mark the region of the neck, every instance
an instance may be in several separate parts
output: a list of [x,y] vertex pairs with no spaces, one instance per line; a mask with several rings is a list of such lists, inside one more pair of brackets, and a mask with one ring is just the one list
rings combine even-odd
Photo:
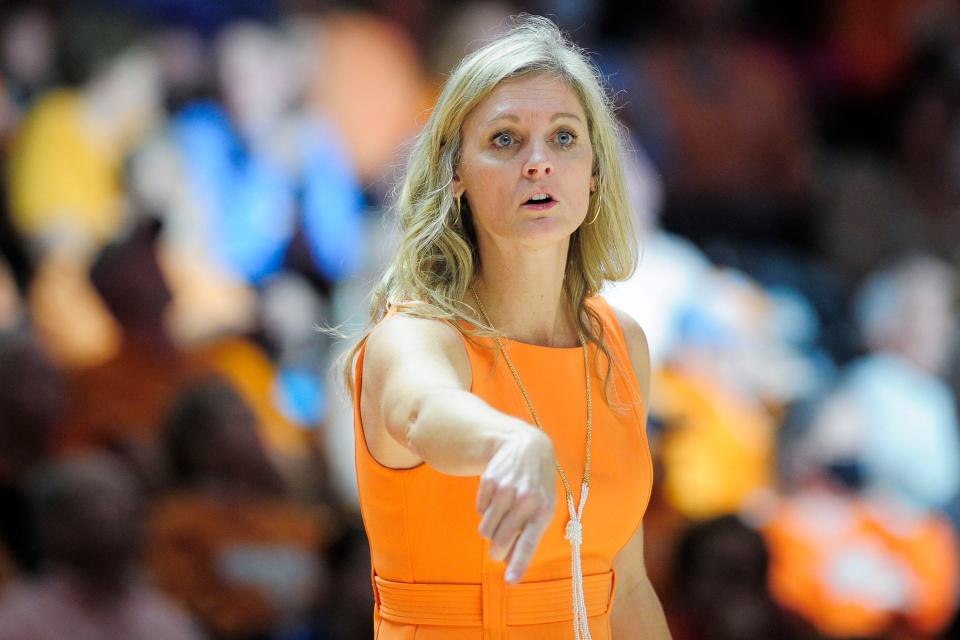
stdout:
[[[569,313],[564,286],[567,245],[532,251],[528,247],[513,252],[500,247],[481,252],[482,269],[474,279],[473,288],[483,304],[493,328],[510,339],[543,346],[558,347],[571,347],[579,344],[577,328]],[[468,296],[467,303],[473,306],[472,296]]]

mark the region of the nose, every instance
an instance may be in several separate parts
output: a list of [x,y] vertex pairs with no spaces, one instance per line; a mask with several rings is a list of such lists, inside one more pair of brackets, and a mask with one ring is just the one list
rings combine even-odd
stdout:
[[551,175],[553,171],[552,163],[544,148],[538,145],[533,147],[529,156],[523,166],[523,173],[526,178],[531,179],[537,179]]

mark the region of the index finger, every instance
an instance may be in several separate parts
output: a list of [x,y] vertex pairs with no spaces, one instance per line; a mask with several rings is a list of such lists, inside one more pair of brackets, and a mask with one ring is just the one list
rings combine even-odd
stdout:
[[512,551],[505,575],[506,582],[512,583],[519,582],[532,559],[535,551],[552,517],[551,513],[545,511],[538,517],[529,520],[516,542]]
[[478,512],[482,513],[487,510],[494,495],[496,487],[496,483],[489,479],[483,478],[481,480],[477,495],[477,499],[476,508]]

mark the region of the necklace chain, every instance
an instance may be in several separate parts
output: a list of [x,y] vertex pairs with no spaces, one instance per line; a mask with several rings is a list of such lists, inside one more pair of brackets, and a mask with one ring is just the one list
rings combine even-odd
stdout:
[[[556,466],[564,486],[569,517],[565,530],[565,537],[571,545],[571,578],[574,636],[576,640],[592,640],[587,620],[588,613],[584,596],[581,551],[583,529],[582,524],[583,511],[589,491],[590,457],[592,430],[592,396],[587,343],[581,330],[577,332],[582,347],[586,382],[587,408],[587,423],[586,454],[579,506],[575,508],[571,489],[563,469],[557,459]],[[506,351],[498,334],[494,339],[520,390],[536,425],[543,431],[542,425],[516,368]],[[470,290],[487,325],[493,328],[482,302],[472,286]]]
[[[578,330],[578,336],[582,347],[586,385],[587,411],[586,455],[582,482],[584,488],[589,487],[590,471],[590,457],[592,434],[592,398],[587,343],[582,333]],[[537,427],[544,431],[542,424],[516,368],[506,351],[499,336],[495,336],[494,340],[508,367],[526,403],[528,409]],[[487,325],[494,328],[484,306],[476,292],[471,285],[470,291],[479,308],[481,314]],[[572,492],[565,472],[557,459],[556,466],[562,481],[568,499],[572,499]]]

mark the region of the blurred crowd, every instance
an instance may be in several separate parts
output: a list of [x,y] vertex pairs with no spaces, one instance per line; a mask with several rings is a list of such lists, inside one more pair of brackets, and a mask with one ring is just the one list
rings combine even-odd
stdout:
[[960,638],[960,470],[958,278],[960,274],[960,6],[948,0],[664,0],[643,3],[242,0],[4,0],[0,15],[0,639],[205,638],[213,640],[307,640],[372,638],[370,564],[354,484],[352,409],[330,365],[347,345],[316,326],[362,329],[368,292],[396,242],[388,201],[406,150],[451,66],[520,11],[550,15],[591,53],[611,88],[630,142],[624,156],[643,259],[633,279],[606,288],[606,298],[635,316],[648,333],[654,370],[648,430],[658,473],[645,525],[647,566],[677,640]]

